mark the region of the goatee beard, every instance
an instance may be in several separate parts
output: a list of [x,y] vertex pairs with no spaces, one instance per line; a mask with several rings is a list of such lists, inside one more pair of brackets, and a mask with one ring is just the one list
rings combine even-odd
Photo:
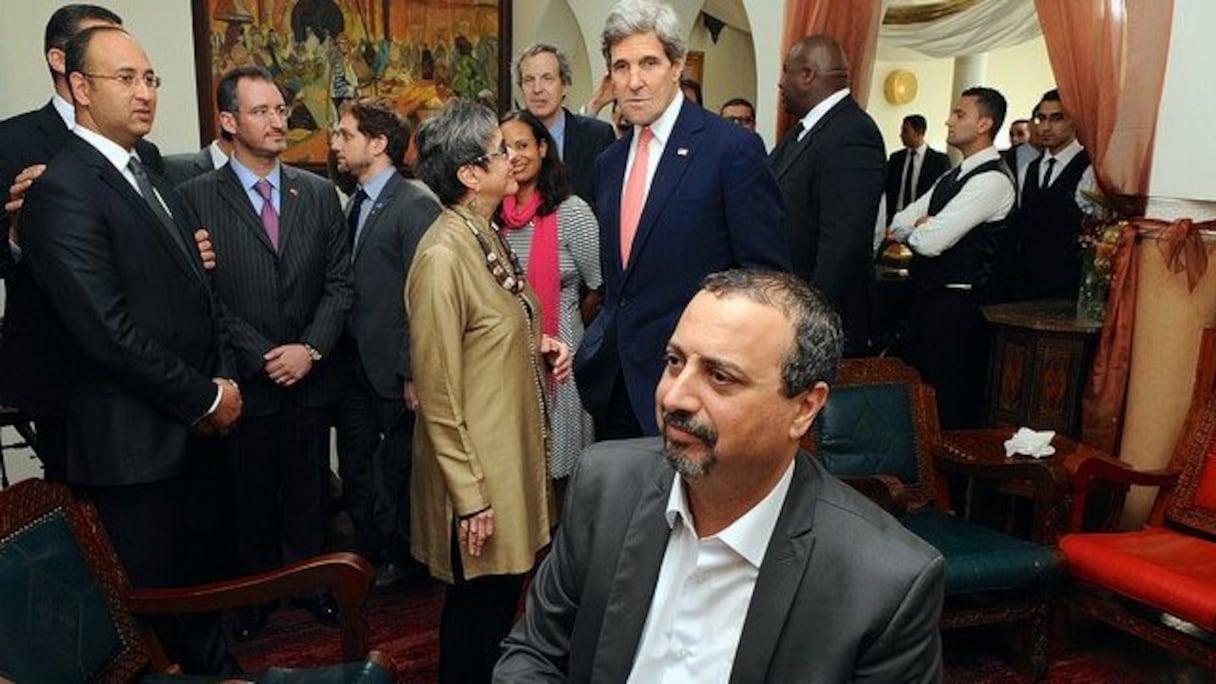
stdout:
[[694,479],[706,476],[718,462],[715,449],[718,438],[716,431],[710,426],[694,421],[689,413],[682,411],[667,411],[662,414],[663,425],[674,427],[690,434],[702,441],[709,451],[704,458],[698,460],[688,456],[689,445],[674,444],[664,436],[663,453],[667,461],[677,473],[686,478]]

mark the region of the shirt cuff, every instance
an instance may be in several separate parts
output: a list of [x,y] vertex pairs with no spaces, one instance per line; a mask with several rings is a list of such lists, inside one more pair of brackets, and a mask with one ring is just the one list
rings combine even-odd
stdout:
[[21,260],[22,252],[20,246],[10,240],[9,242],[11,255],[14,262],[18,262]]
[[217,390],[215,398],[206,413],[194,422],[196,425],[215,413],[221,403],[223,391],[222,387],[216,384],[216,390]]

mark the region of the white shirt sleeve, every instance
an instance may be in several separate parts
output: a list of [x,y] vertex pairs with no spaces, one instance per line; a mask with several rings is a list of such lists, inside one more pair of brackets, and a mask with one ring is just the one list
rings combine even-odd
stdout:
[[939,213],[926,219],[917,227],[914,223],[921,217],[927,215],[929,193],[897,215],[893,221],[893,231],[897,226],[896,236],[918,254],[928,257],[935,257],[952,247],[976,226],[1006,217],[1013,205],[1015,197],[1014,185],[1003,173],[992,171],[976,175],[966,182],[958,194],[946,204]]

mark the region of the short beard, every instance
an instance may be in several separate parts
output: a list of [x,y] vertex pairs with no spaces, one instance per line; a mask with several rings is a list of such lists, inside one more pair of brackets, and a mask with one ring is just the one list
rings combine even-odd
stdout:
[[701,460],[692,459],[686,455],[687,446],[674,444],[664,437],[663,453],[667,461],[680,476],[689,479],[698,479],[706,476],[719,461],[715,449],[718,438],[716,431],[710,426],[695,422],[689,413],[682,411],[669,411],[662,414],[663,425],[670,425],[695,436],[703,442],[708,449],[707,455]]

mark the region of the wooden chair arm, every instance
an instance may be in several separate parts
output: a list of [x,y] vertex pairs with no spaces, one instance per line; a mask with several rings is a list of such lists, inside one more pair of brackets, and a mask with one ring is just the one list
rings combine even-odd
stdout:
[[841,478],[844,482],[858,491],[892,515],[896,517],[902,517],[907,511],[909,496],[905,485],[897,478],[893,476],[879,474],[867,476],[853,476]]
[[198,586],[166,589],[128,589],[123,598],[133,613],[147,615],[162,615],[217,611],[329,590],[338,605],[342,642],[343,658],[347,661],[361,660],[368,655],[367,624],[363,609],[374,578],[370,564],[358,554],[343,552],[323,555],[303,561],[266,573]]
[[1068,468],[1071,472],[1073,498],[1070,512],[1068,531],[1073,532],[1081,532],[1087,500],[1091,489],[1095,482],[1102,482],[1125,485],[1155,486],[1161,488],[1160,497],[1174,487],[1179,477],[1179,470],[1171,468],[1147,470],[1137,470],[1123,462],[1090,449],[1091,453],[1069,464]]

